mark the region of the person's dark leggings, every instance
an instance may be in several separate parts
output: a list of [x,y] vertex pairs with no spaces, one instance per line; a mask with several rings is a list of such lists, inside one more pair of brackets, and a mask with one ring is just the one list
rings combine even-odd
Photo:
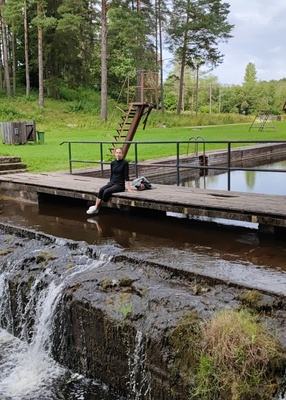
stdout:
[[110,198],[113,193],[122,192],[126,191],[125,190],[125,187],[121,185],[117,184],[109,183],[104,186],[100,188],[98,193],[97,198],[101,199],[102,201],[107,202]]

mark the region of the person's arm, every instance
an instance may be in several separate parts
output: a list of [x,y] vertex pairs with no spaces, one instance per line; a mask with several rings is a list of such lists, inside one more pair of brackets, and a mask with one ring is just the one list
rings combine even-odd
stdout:
[[128,192],[133,192],[133,189],[132,191],[129,179],[129,163],[126,161],[124,165],[124,174],[125,182],[125,186]]
[[126,188],[128,192],[133,192],[135,191],[131,189],[130,181],[125,181]]
[[113,160],[110,164],[110,182],[112,180],[113,174],[113,167],[114,163]]

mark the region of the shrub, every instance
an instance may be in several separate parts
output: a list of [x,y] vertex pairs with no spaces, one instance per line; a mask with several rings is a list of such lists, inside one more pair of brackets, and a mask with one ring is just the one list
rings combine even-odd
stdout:
[[243,311],[239,312],[227,310],[219,313],[202,326],[201,333],[200,353],[198,357],[198,368],[196,376],[196,388],[191,394],[191,398],[208,400],[221,399],[233,400],[252,399],[269,399],[273,397],[278,388],[284,370],[285,356],[282,346],[279,341],[268,333],[266,327],[257,321],[255,317]]
[[14,107],[9,105],[10,104],[1,104],[0,109],[0,117],[2,121],[16,120],[19,120],[24,117],[23,116],[21,112]]

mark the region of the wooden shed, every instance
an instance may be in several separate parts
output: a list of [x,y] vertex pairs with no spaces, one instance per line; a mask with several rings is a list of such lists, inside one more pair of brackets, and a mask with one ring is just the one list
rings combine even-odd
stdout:
[[36,142],[36,125],[35,121],[21,121],[17,122],[1,122],[2,138],[2,144],[24,144],[29,141]]

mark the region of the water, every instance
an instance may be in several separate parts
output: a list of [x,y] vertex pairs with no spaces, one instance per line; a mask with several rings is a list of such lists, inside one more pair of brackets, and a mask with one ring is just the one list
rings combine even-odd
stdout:
[[67,370],[56,364],[48,355],[44,350],[36,350],[31,346],[10,334],[6,330],[0,329],[0,396],[1,400],[105,400],[124,400],[119,396],[111,393],[105,385],[99,382],[89,380],[84,377]]
[[[10,305],[10,300],[7,277],[17,269],[17,259],[0,273],[0,319],[8,330],[0,329],[0,389],[1,399],[10,400],[54,400],[58,399],[99,400],[110,400],[121,399],[108,391],[106,386],[98,382],[90,381],[81,376],[74,374],[57,364],[51,357],[51,337],[53,330],[53,321],[56,307],[61,299],[65,287],[78,275],[94,269],[107,261],[97,260],[91,263],[77,265],[72,271],[68,270],[59,278],[48,269],[39,274],[31,287],[29,301],[22,316],[20,337],[18,338],[7,332],[12,330],[13,322],[11,313],[9,313]],[[46,289],[41,289],[42,279],[51,274],[51,282]],[[29,322],[31,318],[36,322],[32,332]],[[21,297],[19,291],[18,302],[18,307],[21,311]]]
[[130,391],[133,395],[133,400],[140,400],[142,399],[151,400],[150,389],[150,380],[149,380],[145,365],[145,344],[143,336],[141,331],[137,331],[135,339],[135,346],[133,354],[129,354],[129,375],[130,373],[129,383]]
[[[280,172],[271,173],[273,172],[249,171],[233,171],[231,174],[231,190],[236,191],[252,193],[282,195],[286,195],[286,173]],[[184,186],[194,186],[192,187],[220,190],[227,190],[228,176],[226,172],[218,175],[211,175],[201,176],[199,180],[193,181],[184,180]],[[259,168],[268,169],[286,169],[286,160],[261,166]]]
[[54,382],[65,373],[64,369],[59,366],[42,350],[41,351],[16,338],[3,329],[0,329],[0,347],[1,351],[0,368],[0,393],[6,399],[20,400],[37,398],[40,392],[43,399],[52,398],[54,389]]

